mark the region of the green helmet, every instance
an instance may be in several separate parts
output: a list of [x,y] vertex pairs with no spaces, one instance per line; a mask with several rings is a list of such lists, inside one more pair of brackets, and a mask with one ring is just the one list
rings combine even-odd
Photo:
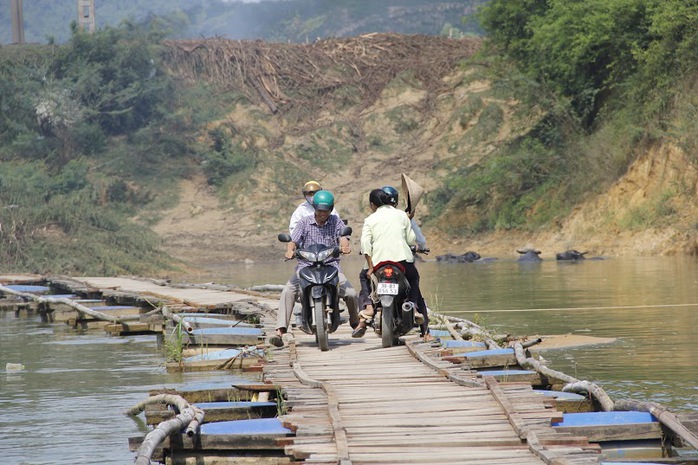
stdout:
[[334,207],[334,197],[332,193],[328,191],[324,190],[320,190],[315,193],[312,200],[313,207],[317,210],[328,211],[332,211]]

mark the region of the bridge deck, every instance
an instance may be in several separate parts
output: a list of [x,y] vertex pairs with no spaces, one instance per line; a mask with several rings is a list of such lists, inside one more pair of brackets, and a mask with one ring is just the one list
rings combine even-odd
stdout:
[[550,426],[552,420],[561,416],[544,397],[534,393],[527,383],[499,383],[492,378],[481,378],[475,373],[438,359],[435,348],[414,338],[404,346],[382,349],[379,337],[370,332],[362,339],[352,339],[346,324],[330,336],[330,351],[321,353],[312,337],[296,331],[289,346],[275,353],[273,363],[265,367],[265,379],[286,386],[289,412],[281,418],[286,426],[297,431],[294,442],[286,447],[286,453],[311,464],[431,464],[438,463],[539,464],[544,463],[599,464],[598,446],[588,443],[587,439],[556,433]]
[[[550,400],[533,392],[530,384],[500,382],[439,358],[438,349],[415,338],[408,339],[406,345],[382,349],[380,339],[370,331],[363,339],[351,339],[349,325],[344,325],[330,336],[330,351],[321,353],[312,337],[293,330],[295,337],[287,347],[272,352],[272,360],[264,368],[265,380],[283,386],[288,411],[281,418],[283,424],[297,433],[286,445],[285,453],[309,464],[415,464],[454,463],[587,465],[600,463],[599,447],[584,438],[552,430],[551,421],[560,419],[561,414],[550,407]],[[224,290],[173,287],[166,284],[119,278],[80,278],[72,281],[71,287],[77,284],[103,292],[131,293],[165,299],[169,302],[199,307],[262,311],[268,330],[273,323],[272,315],[278,301],[249,293]]]

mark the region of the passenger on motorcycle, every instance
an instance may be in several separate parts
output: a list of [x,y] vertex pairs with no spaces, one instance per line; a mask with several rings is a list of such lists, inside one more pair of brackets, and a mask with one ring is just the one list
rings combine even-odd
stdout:
[[[411,226],[416,238],[416,250],[414,255],[416,259],[416,252],[427,250],[427,246],[426,239],[423,234],[414,217],[414,210],[410,211],[409,207],[405,210],[410,220]],[[429,334],[428,325],[429,321],[428,316],[427,306],[420,289],[416,307],[422,318],[420,325],[422,335]],[[388,203],[397,209],[399,195],[398,190],[391,186],[385,186],[381,188],[388,196]],[[419,315],[416,316],[419,320]]]
[[[299,220],[291,235],[291,241],[287,245],[285,256],[288,260],[294,258],[296,248],[301,248],[313,244],[336,245],[339,240],[340,250],[343,254],[351,253],[349,238],[340,236],[345,224],[337,216],[330,213],[334,207],[334,196],[328,191],[321,190],[315,193],[312,200],[314,215],[304,217]],[[277,335],[270,339],[270,343],[279,347],[283,345],[282,337],[287,331],[294,305],[300,293],[298,270],[310,264],[299,256],[295,271],[285,286],[281,294],[277,320]],[[342,272],[337,259],[327,263],[339,269],[340,298],[344,299],[349,313],[350,324],[354,329],[358,324],[358,300],[356,292]]]
[[[317,181],[308,181],[303,187],[302,191],[305,201],[300,204],[292,214],[289,224],[289,234],[292,234],[299,220],[306,216],[312,216],[314,213],[314,208],[312,202],[314,194],[323,189]],[[334,206],[331,214],[340,218],[339,214]]]
[[[419,274],[414,264],[414,255],[409,245],[416,245],[416,235],[412,228],[409,217],[405,212],[393,207],[392,202],[397,203],[397,191],[390,193],[380,189],[374,189],[369,196],[369,202],[373,213],[366,218],[364,222],[361,239],[361,246],[367,265],[365,282],[367,286],[375,264],[384,261],[391,261],[401,263],[405,269],[405,275],[410,284],[409,300],[416,304],[419,312],[415,314],[415,318],[418,323],[423,323],[423,318],[418,318],[426,313],[426,307],[420,298],[421,294],[419,287]],[[362,337],[365,333],[367,325],[365,319],[361,319],[359,325],[353,333],[352,337]],[[428,333],[428,328],[422,327],[422,336]],[[364,316],[372,316],[363,311]],[[364,283],[362,279],[362,296]]]

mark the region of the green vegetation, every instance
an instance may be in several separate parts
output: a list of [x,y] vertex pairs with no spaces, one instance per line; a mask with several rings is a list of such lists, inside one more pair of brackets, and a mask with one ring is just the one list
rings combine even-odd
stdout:
[[183,358],[184,342],[184,331],[180,322],[175,325],[170,334],[167,334],[164,340],[163,349],[166,363],[181,363]]
[[[695,77],[698,66],[698,5],[691,2],[657,0],[527,1],[493,0],[481,9],[479,19],[491,39],[478,60],[488,65],[481,70],[482,79],[492,79],[496,92],[516,98],[527,108],[521,114],[540,114],[539,120],[529,131],[478,163],[457,169],[447,179],[444,187],[430,195],[435,219],[446,212],[466,211],[443,228],[450,232],[520,228],[535,229],[563,217],[587,195],[602,190],[621,175],[636,156],[638,146],[647,147],[661,139],[669,139],[695,153],[697,131]],[[638,212],[626,221],[634,227],[652,227],[657,216],[668,214],[661,201],[652,212]],[[464,109],[461,124],[471,118],[474,110]]]
[[[588,195],[602,191],[625,172],[636,156],[664,139],[685,150],[698,165],[698,95],[695,82],[698,59],[698,6],[676,0],[595,0],[591,1],[491,0],[480,12],[479,21],[489,33],[488,46],[474,59],[464,64],[460,82],[446,82],[445,74],[473,43],[406,37],[403,44],[390,37],[322,43],[307,47],[275,44],[236,50],[223,44],[196,53],[164,42],[165,32],[178,24],[189,26],[218,17],[222,29],[230,12],[222,2],[197,2],[164,18],[151,18],[145,29],[128,22],[87,35],[74,29],[67,44],[0,47],[0,271],[88,274],[144,274],[169,270],[178,265],[158,251],[161,244],[147,228],[158,220],[156,212],[175,202],[177,180],[201,174],[231,210],[248,200],[252,191],[259,208],[248,214],[258,228],[283,226],[281,198],[292,197],[311,169],[324,174],[346,168],[350,176],[357,164],[373,159],[395,164],[394,151],[405,157],[434,146],[442,148],[437,168],[448,173],[441,188],[427,193],[431,226],[456,234],[512,229],[535,230],[561,220]],[[262,11],[273,25],[283,17],[284,26],[266,32],[295,40],[314,39],[349,17],[350,31],[381,30],[367,19],[382,15],[389,2],[341,2],[341,15],[319,0],[236,4],[234,11]],[[691,186],[677,186],[616,221],[620,228],[660,227],[677,214],[672,195],[691,195]],[[424,2],[404,0],[394,21],[399,24],[424,8]],[[345,48],[329,58],[322,47]],[[272,115],[263,93],[281,110]]]
[[175,166],[185,153],[186,139],[168,126],[172,124],[168,109],[172,104],[172,83],[167,75],[156,73],[155,61],[159,36],[148,35],[138,28],[126,25],[118,29],[107,28],[92,36],[74,31],[73,39],[68,46],[2,50],[0,54],[0,160],[0,218],[2,246],[0,250],[0,266],[5,270],[20,269],[42,273],[53,272],[116,274],[123,273],[138,274],[170,267],[174,264],[157,251],[158,239],[129,220],[137,209],[153,199],[155,184],[149,185],[143,174],[157,166],[162,178],[182,174]]

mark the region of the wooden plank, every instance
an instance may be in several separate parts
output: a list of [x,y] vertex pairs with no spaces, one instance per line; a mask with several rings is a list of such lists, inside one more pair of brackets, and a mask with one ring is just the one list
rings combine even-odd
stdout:
[[115,324],[108,323],[104,325],[104,330],[108,333],[114,336],[116,336],[146,334],[157,334],[162,333],[162,325],[154,325],[149,323],[135,322],[126,322]]
[[635,424],[572,426],[554,426],[555,431],[564,432],[576,435],[588,437],[590,441],[601,442],[624,440],[623,441],[633,440],[658,439],[662,438],[662,433],[660,423],[656,423]]
[[184,386],[177,389],[168,388],[156,389],[149,391],[150,396],[161,394],[175,394],[180,396],[187,400],[190,404],[208,402],[214,402],[219,401],[223,402],[232,401],[251,401],[252,393],[248,391],[243,391],[233,388],[227,383],[202,383],[195,386]]
[[237,454],[231,456],[229,453],[225,454],[217,454],[213,452],[204,452],[174,451],[168,458],[167,464],[170,465],[286,465],[291,463],[291,458],[284,456],[271,456],[266,453],[263,455],[258,454],[254,455],[248,454],[244,456]]

